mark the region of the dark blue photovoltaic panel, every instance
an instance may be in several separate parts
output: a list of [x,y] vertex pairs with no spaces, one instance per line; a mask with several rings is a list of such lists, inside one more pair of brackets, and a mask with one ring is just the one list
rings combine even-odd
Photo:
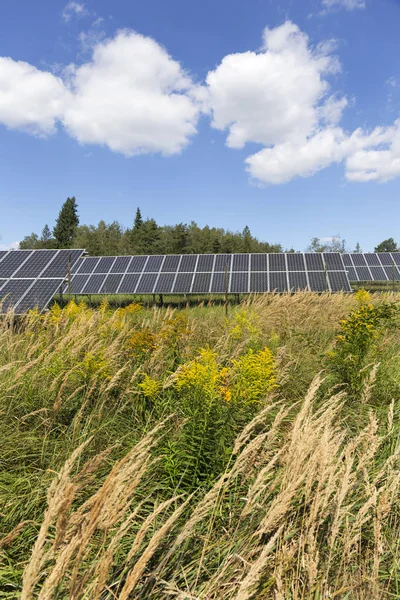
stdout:
[[21,266],[24,261],[28,259],[31,254],[31,251],[11,251],[3,259],[0,263],[0,278],[7,278],[11,277],[16,270]]
[[105,277],[103,274],[92,274],[89,279],[87,284],[84,289],[84,293],[87,294],[97,294],[101,293],[101,289],[104,283]]
[[343,262],[346,268],[347,267],[351,267],[353,266],[350,254],[344,253],[342,256]]
[[358,276],[359,281],[371,281],[372,279],[372,277],[368,267],[356,267],[356,271]]
[[[145,273],[156,273],[159,271],[164,259],[164,256],[159,255],[161,256],[149,256],[146,264],[144,270]],[[131,266],[129,270],[131,271]]]
[[284,254],[269,254],[269,265],[270,271],[286,271],[286,267],[285,258]]
[[212,273],[208,272],[197,272],[194,277],[192,289],[192,293],[208,293],[209,291]]
[[100,257],[86,257],[83,259],[83,263],[79,271],[79,274],[89,274],[93,272],[100,260]]
[[7,253],[9,251],[4,250],[2,251],[0,251],[0,261],[2,260]]
[[0,279],[0,290],[7,281],[7,279]]
[[217,271],[223,271],[230,270],[232,255],[230,254],[218,254],[220,255],[216,255],[215,266],[214,270]]
[[166,273],[166,272],[171,273],[176,273],[180,260],[180,255],[170,255],[165,257],[165,260],[162,266],[161,271],[161,272]]
[[94,270],[94,274],[95,273],[107,274],[112,266],[115,260],[115,257],[102,257],[99,262],[96,266]]
[[156,281],[158,275],[155,273],[144,273],[141,278],[136,289],[136,293],[148,294],[152,294],[153,292],[154,285]]
[[264,253],[259,253],[261,254],[251,254],[251,271],[267,271],[268,269],[268,255]]
[[193,278],[193,273],[188,273],[178,273],[176,277],[175,284],[173,288],[172,293],[189,293],[191,289],[191,286]]
[[250,293],[261,293],[268,292],[268,272],[252,272],[250,276]]
[[181,272],[192,273],[194,272],[197,260],[197,255],[183,255],[179,267],[178,271]]
[[358,277],[356,271],[353,267],[346,267],[346,270],[348,274],[349,281],[358,281]]
[[384,269],[389,281],[396,281],[400,280],[400,276],[398,270],[396,266],[392,265],[393,266],[385,266]]
[[[227,273],[221,272],[215,272],[213,276],[213,277],[211,285],[211,292],[214,293],[225,293],[227,289],[226,274]],[[229,286],[229,281],[228,284]]]
[[[36,278],[43,272],[50,261],[55,258],[58,250],[37,250],[32,254],[14,274],[13,277],[20,278]],[[67,273],[67,269],[65,269],[65,272],[60,274],[63,278]]]
[[393,252],[391,253],[392,255],[393,261],[398,265],[400,265],[400,253],[398,252]]
[[289,272],[289,279],[290,289],[293,291],[301,290],[305,290],[309,287],[308,286],[307,276],[305,272],[296,271],[298,272]]
[[345,273],[343,272],[338,272],[332,271],[328,273],[328,277],[330,282],[332,292],[352,291]]
[[378,257],[376,253],[367,253],[363,255],[365,256],[366,262],[369,266],[381,266],[381,264]]
[[379,266],[375,267],[376,266],[371,266],[370,269],[372,276],[373,280],[376,281],[387,281],[386,273],[385,272],[383,268]]
[[248,271],[249,267],[249,255],[247,254],[234,254],[233,257],[232,271],[242,271],[240,272]]
[[[78,272],[83,265],[85,260],[84,258],[79,258],[71,268],[71,275],[73,275]],[[68,267],[67,265],[67,269],[68,271]]]
[[171,293],[174,282],[175,277],[175,273],[161,273],[156,283],[154,288],[153,293]]
[[[377,257],[378,256],[380,260],[382,265],[387,266],[392,265],[394,261],[390,253],[377,253]],[[0,265],[1,267],[1,262]]]
[[321,253],[304,253],[307,269],[309,271],[324,271],[325,268],[322,255]]
[[[71,294],[77,294],[81,293],[88,280],[88,275],[86,274],[76,274],[71,280]],[[68,286],[66,283],[64,290],[65,293],[68,293]]]
[[[133,256],[126,273],[141,273],[146,263],[147,256]],[[158,257],[149,257],[148,265],[153,266],[153,263],[160,265],[162,261],[163,257],[162,256]],[[150,262],[150,258],[155,258],[156,260]],[[155,270],[158,271],[159,269],[159,265]]]
[[140,274],[136,273],[129,273],[124,276],[121,284],[118,290],[118,294],[131,294],[135,293],[136,287],[140,277]]
[[37,279],[29,290],[17,305],[15,310],[19,313],[23,313],[36,308],[42,311],[47,305],[56,293],[58,292],[63,281],[61,278],[55,278],[51,279]]
[[333,252],[331,253],[327,252],[329,253],[323,253],[324,258],[326,265],[328,271],[333,270],[342,270],[342,272],[344,267],[343,262],[340,253]]
[[230,292],[233,293],[248,293],[249,287],[249,280],[248,271],[246,272],[233,272],[231,277]]
[[122,274],[109,274],[105,279],[103,287],[101,289],[101,293],[104,294],[113,294],[117,293],[118,288],[120,283],[121,283],[123,276]]
[[213,268],[214,260],[214,255],[200,255],[197,267],[197,272],[211,272]]
[[287,283],[287,279],[286,272],[270,272],[270,291],[274,291],[278,293],[288,291]]
[[32,284],[34,280],[24,279],[19,280],[15,279],[16,280],[10,280],[2,287],[0,297],[0,302],[2,302],[0,309],[2,313],[8,312],[6,311],[10,309],[13,309],[22,296],[28,289]]
[[77,250],[60,250],[53,260],[41,275],[41,277],[46,278],[54,278],[65,277],[68,272],[68,262],[70,266],[71,273],[76,272],[78,262],[84,250],[79,249]]
[[323,272],[310,271],[308,274],[310,287],[311,291],[320,292],[329,291],[328,282],[327,284],[325,273]]
[[120,256],[122,257],[117,257],[115,262],[112,267],[110,273],[121,273],[119,274],[125,273],[126,270],[131,260],[131,256]]
[[285,256],[287,257],[288,270],[291,271],[305,271],[305,264],[303,254],[299,253],[289,253]]
[[365,259],[363,254],[357,253],[352,253],[351,256],[354,266],[358,267],[359,266],[366,266],[366,259]]

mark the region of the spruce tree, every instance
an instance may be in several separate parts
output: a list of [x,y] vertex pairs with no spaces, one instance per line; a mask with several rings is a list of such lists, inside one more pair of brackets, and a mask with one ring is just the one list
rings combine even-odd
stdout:
[[143,224],[143,221],[140,209],[138,206],[136,213],[134,223],[134,230],[137,231],[140,229]]
[[58,217],[56,221],[56,225],[53,232],[58,248],[70,248],[79,223],[79,219],[77,211],[77,205],[75,197],[70,198],[68,197],[61,209]]

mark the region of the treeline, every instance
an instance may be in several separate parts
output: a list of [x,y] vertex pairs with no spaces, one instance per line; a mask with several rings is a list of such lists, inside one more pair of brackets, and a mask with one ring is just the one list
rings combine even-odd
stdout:
[[102,220],[96,225],[80,225],[76,200],[73,196],[67,199],[61,209],[52,231],[48,225],[44,226],[41,235],[34,233],[24,238],[20,243],[20,249],[83,248],[91,255],[96,256],[104,255],[143,254],[229,253],[244,252],[281,252],[283,246],[260,241],[252,235],[247,225],[242,232],[233,232],[220,228],[206,226],[201,228],[194,222],[187,224],[181,223],[171,226],[167,225],[159,226],[154,218],[143,218],[139,207],[131,228],[124,228],[117,220],[108,225]]
[[[110,255],[155,254],[252,253],[284,251],[280,243],[272,244],[260,241],[252,235],[247,225],[242,232],[233,232],[220,228],[206,226],[201,228],[193,221],[189,224],[180,223],[172,226],[167,225],[159,226],[154,218],[143,218],[139,207],[131,228],[124,228],[117,220],[108,225],[102,220],[96,225],[80,225],[77,204],[74,196],[66,200],[61,209],[53,229],[46,224],[43,229],[41,235],[34,233],[24,238],[20,243],[20,249],[84,248],[92,256]],[[313,252],[363,252],[358,242],[353,251],[346,246],[346,242],[337,234],[328,239],[313,237],[306,251]],[[374,252],[393,252],[400,250],[393,238],[388,238],[374,248]],[[285,252],[295,252],[291,249]]]

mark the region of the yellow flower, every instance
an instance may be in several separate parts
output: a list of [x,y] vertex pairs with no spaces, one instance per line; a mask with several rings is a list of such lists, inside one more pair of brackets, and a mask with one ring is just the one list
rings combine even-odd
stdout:
[[139,385],[145,397],[152,398],[157,396],[161,389],[161,384],[159,381],[152,379],[149,375],[145,374],[142,381]]

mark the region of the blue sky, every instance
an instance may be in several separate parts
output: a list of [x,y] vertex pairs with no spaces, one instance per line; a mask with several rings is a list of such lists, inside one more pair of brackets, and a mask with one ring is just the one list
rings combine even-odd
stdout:
[[313,236],[325,238],[339,233],[352,249],[358,240],[365,252],[390,235],[400,242],[396,223],[400,216],[400,73],[399,0],[204,0],[200,4],[182,0],[106,1],[15,0],[2,6],[0,24],[0,243],[7,247],[33,231],[40,232],[45,222],[52,226],[64,199],[76,195],[82,224],[116,220],[130,226],[137,206],[161,224],[192,221],[238,230],[247,225],[258,238],[303,251]]

